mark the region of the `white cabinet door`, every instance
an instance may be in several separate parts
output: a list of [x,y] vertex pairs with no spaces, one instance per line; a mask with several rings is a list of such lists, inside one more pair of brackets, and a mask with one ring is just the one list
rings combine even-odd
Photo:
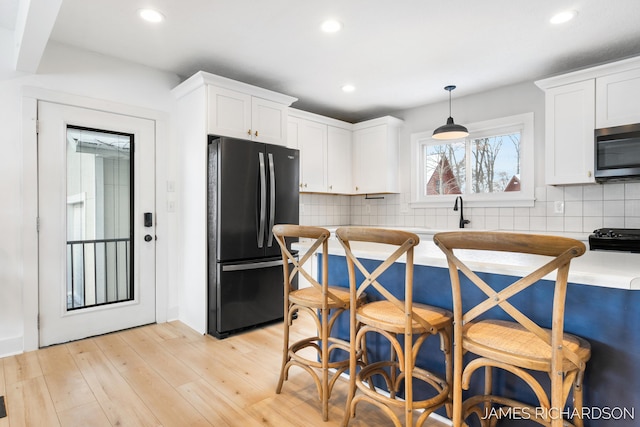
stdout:
[[252,98],[250,95],[227,89],[209,85],[207,90],[208,100],[208,133],[211,134],[245,139],[249,139],[251,135],[251,124]]
[[546,185],[591,183],[595,182],[593,171],[594,165],[595,94],[595,79],[588,80],[551,88],[546,90],[545,101],[546,128],[545,149],[545,171]]
[[225,88],[209,85],[207,90],[208,100],[208,133],[218,135],[253,140],[273,144],[286,145],[287,107],[282,104]]
[[353,192],[352,185],[352,133],[350,130],[331,126],[328,126],[327,139],[327,178],[328,190],[330,193],[343,194],[349,194]]
[[387,124],[381,124],[374,126],[355,130],[353,134],[353,151],[354,165],[352,186],[356,194],[381,193],[391,193],[398,192],[397,162],[398,156],[398,142],[397,129]]
[[300,151],[300,178],[301,176],[300,189],[301,192],[327,192],[327,125],[304,119],[298,118],[290,118],[291,121],[297,123],[297,128],[298,148]]
[[287,113],[287,107],[282,104],[272,101],[256,97],[252,97],[251,124],[252,139],[256,141],[274,144],[286,145]]
[[630,124],[636,123],[640,123],[640,68],[636,68],[628,71],[608,75],[596,79],[596,127],[600,128]]

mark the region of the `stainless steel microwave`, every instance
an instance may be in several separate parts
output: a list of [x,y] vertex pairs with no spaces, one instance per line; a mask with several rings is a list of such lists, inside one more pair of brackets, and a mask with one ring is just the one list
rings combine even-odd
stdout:
[[597,129],[595,131],[595,179],[599,182],[607,181],[640,180],[640,123],[636,124]]

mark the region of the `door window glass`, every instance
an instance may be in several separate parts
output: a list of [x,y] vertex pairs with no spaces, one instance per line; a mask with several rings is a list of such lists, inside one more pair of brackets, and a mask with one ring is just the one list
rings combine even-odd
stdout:
[[132,220],[133,135],[100,130],[67,126],[66,172],[67,204],[66,222],[67,228],[67,276],[67,310],[72,310],[134,299],[133,279]]

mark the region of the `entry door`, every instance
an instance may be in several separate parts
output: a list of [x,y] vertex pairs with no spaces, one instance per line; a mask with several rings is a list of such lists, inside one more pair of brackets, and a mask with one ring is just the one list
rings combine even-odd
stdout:
[[40,101],[38,105],[39,132],[38,136],[39,284],[39,335],[41,347],[155,322],[155,121],[71,106]]

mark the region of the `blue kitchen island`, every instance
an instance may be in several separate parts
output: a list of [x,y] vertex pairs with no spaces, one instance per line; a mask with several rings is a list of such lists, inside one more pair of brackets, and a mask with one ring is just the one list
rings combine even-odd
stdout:
[[[639,426],[640,417],[640,373],[636,368],[640,366],[640,271],[640,254],[588,251],[585,255],[572,261],[566,302],[565,331],[588,339],[592,348],[592,355],[585,373],[584,390],[585,426]],[[415,249],[414,300],[452,310],[452,301],[449,274],[444,255],[431,241],[424,241]],[[459,257],[486,280],[505,287],[531,270],[536,261],[535,256],[508,254],[498,259],[484,254],[461,253]],[[532,287],[533,293],[512,302],[524,312],[548,327],[553,283],[545,279],[539,285]],[[348,272],[343,250],[337,241],[332,240],[329,247],[329,282],[334,285],[348,287]],[[434,336],[423,346],[418,363],[444,378],[444,358],[439,349],[439,339]],[[496,372],[494,376],[494,386],[516,398],[532,402],[536,402],[523,384],[509,376]],[[388,248],[364,244],[353,244],[352,249],[368,268],[380,263],[387,256]],[[400,296],[405,264],[398,261],[384,277],[390,283],[399,283],[394,293]],[[373,358],[384,358],[388,350],[385,344],[368,341]],[[530,421],[524,421],[515,413],[511,419],[504,419],[497,425],[538,425]],[[476,372],[468,394],[480,393],[483,382],[482,373]],[[343,316],[336,329],[336,334],[348,340],[348,327],[347,316]],[[500,309],[496,308],[491,316],[509,318]],[[444,409],[439,409],[436,414],[446,416]],[[302,242],[298,245],[302,250],[306,243]],[[469,292],[479,292],[469,287]]]

